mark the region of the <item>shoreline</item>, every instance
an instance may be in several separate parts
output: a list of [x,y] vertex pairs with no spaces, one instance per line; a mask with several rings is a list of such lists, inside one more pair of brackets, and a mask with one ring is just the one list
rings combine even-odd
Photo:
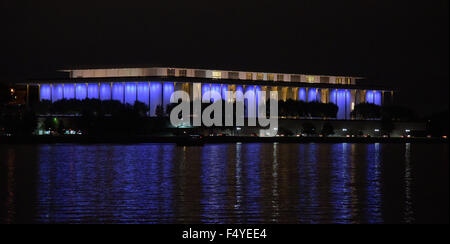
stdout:
[[[370,138],[360,137],[303,137],[248,137],[244,136],[238,137],[230,136],[222,137],[216,136],[218,137],[204,137],[203,141],[207,144],[220,143],[305,143],[389,143],[448,143],[448,139],[440,138],[401,138],[397,137],[393,138],[369,137]],[[123,136],[101,137],[75,136],[33,136],[31,137],[0,137],[0,145],[5,144],[130,144],[153,143],[177,143],[185,141],[185,137],[177,136]]]

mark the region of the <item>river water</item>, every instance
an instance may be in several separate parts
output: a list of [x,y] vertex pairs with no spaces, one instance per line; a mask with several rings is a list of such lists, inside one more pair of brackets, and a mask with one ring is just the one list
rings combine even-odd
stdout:
[[174,223],[178,224],[217,223],[231,224],[308,223],[449,223],[449,155],[448,144],[262,144],[238,144],[209,144],[202,147],[178,147],[174,144],[98,145],[77,145],[67,144],[45,145],[0,145],[0,223]]

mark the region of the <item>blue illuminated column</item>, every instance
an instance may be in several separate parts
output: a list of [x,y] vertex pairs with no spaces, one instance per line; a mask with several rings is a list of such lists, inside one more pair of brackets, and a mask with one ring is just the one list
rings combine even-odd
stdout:
[[99,99],[99,84],[93,83],[92,84],[88,84],[88,98],[91,99]]
[[335,89],[331,91],[330,98],[330,102],[336,104],[338,107],[337,119],[341,119],[342,120],[347,119],[350,117],[351,107],[351,95],[350,91],[346,90],[337,90]]
[[315,88],[309,88],[308,91],[308,102],[316,102],[317,100],[317,89]]
[[238,102],[243,103],[244,101],[244,91],[243,86],[239,85],[237,86],[236,87],[236,102]]
[[374,96],[374,92],[372,91],[367,91],[366,94],[366,102],[369,103],[373,103],[371,104],[375,103]]
[[337,105],[337,91],[336,89],[332,89],[330,95],[330,100],[329,102],[334,104]]
[[229,89],[228,90],[228,85],[222,85],[222,91],[221,95],[223,100],[227,102],[229,101],[229,97],[227,96],[227,92]]
[[167,107],[170,103],[170,99],[174,91],[174,83],[172,82],[166,82],[165,84],[164,82],[163,104],[164,111],[166,111]]
[[306,102],[306,88],[299,88],[299,92],[298,99],[299,101],[303,101]]
[[100,100],[103,101],[107,101],[111,100],[111,92],[112,94],[111,87],[111,83],[101,83],[100,86]]
[[149,98],[150,90],[150,83],[148,82],[144,82],[142,83],[138,83],[137,86],[137,100],[142,103],[146,104],[148,107],[150,104],[150,96]]
[[87,84],[76,84],[76,99],[79,100],[85,100],[87,97]]
[[245,93],[247,96],[245,102],[245,116],[247,117],[251,117],[249,116],[255,117],[256,113],[256,103],[255,86],[246,86],[245,89]]
[[350,119],[351,109],[351,102],[352,100],[351,91],[347,90],[343,91],[345,92],[345,120]]
[[125,103],[130,105],[134,105],[136,101],[137,97],[136,83],[125,83]]
[[374,98],[374,104],[378,105],[379,106],[383,105],[382,104],[382,92],[380,91],[375,91],[373,92],[374,96],[373,94]]
[[[211,87],[211,91],[214,92],[221,94],[221,85],[219,84],[212,84]],[[213,98],[211,98],[211,102],[215,102]]]
[[64,84],[64,99],[71,100],[71,99],[75,99],[75,84]]
[[211,91],[211,84],[202,84],[202,101],[204,97],[206,101],[207,100],[211,100],[211,96],[206,96],[207,93]]
[[162,83],[158,82],[151,82],[150,85],[150,115],[152,116],[156,116],[156,107],[162,105],[161,100],[162,102]]
[[63,99],[63,85],[61,84],[53,84],[52,89],[52,102],[55,102]]
[[52,89],[50,84],[43,84],[41,85],[40,86],[40,101],[42,101],[46,100],[51,101],[51,89]]
[[124,103],[124,87],[123,83],[113,83],[112,92],[112,100],[114,100],[118,101],[122,103]]

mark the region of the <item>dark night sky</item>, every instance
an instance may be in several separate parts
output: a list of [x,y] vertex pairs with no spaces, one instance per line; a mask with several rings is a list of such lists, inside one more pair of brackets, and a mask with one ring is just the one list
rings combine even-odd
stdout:
[[326,74],[346,74],[367,76],[374,83],[392,86],[401,89],[397,100],[423,114],[448,108],[449,98],[449,51],[448,0],[405,1],[397,0],[322,1],[318,0],[289,2],[277,1],[207,1],[123,1],[119,4],[114,1],[37,1],[1,0],[2,41],[6,41],[2,46],[0,76],[2,82],[53,75],[48,73],[64,65],[143,64],[220,68],[261,71]]

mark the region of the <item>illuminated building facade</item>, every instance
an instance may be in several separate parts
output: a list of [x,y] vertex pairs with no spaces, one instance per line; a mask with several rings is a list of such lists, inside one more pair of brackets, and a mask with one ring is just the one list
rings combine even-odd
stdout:
[[[223,99],[227,100],[226,91],[234,91],[249,92],[255,94],[249,98],[258,100],[257,92],[279,91],[279,99],[285,101],[289,99],[308,102],[335,103],[339,108],[337,119],[350,119],[350,113],[356,104],[367,102],[379,105],[383,105],[386,101],[393,101],[393,90],[385,88],[364,86],[359,84],[361,77],[334,76],[291,74],[233,71],[196,69],[176,68],[165,68],[154,67],[150,68],[124,68],[102,69],[81,69],[63,70],[70,74],[68,79],[44,81],[36,81],[29,85],[37,85],[39,90],[39,99],[53,102],[64,99],[75,99],[82,100],[87,99],[114,100],[133,105],[137,100],[149,106],[150,110],[150,116],[155,116],[157,106],[166,107],[170,102],[170,97],[174,91],[183,90],[189,94],[192,100],[201,99],[202,95],[209,91],[216,91],[222,94]],[[235,100],[243,99],[239,97]]]

